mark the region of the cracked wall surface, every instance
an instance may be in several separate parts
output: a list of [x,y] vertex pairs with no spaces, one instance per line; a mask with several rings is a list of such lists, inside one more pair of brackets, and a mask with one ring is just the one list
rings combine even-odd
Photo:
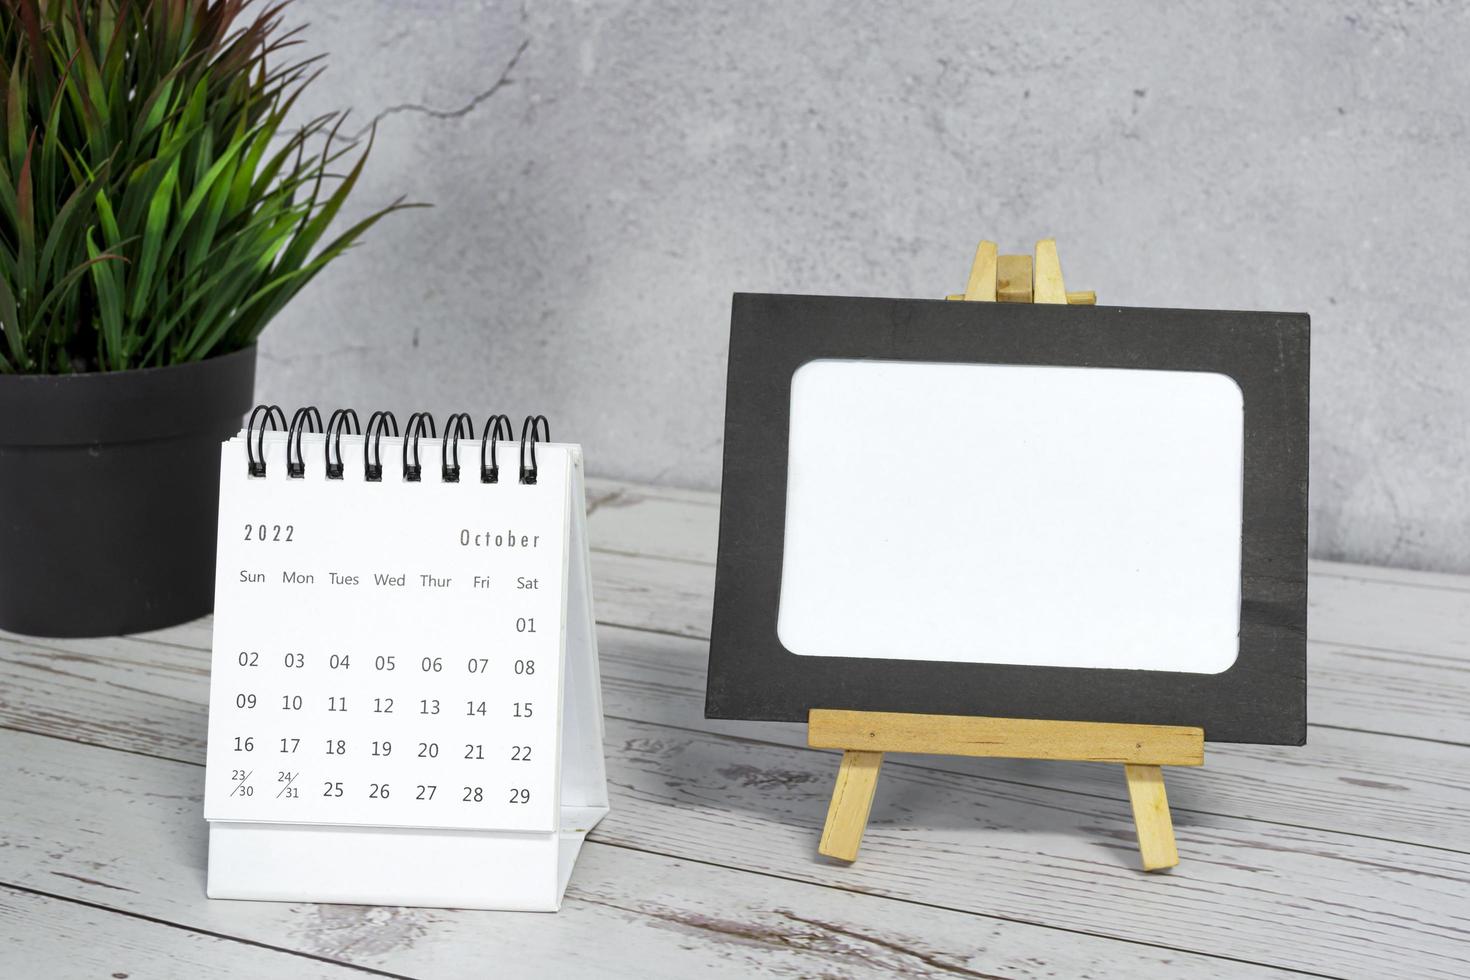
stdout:
[[728,304],[733,290],[934,297],[962,288],[975,241],[990,236],[1012,252],[1055,234],[1069,286],[1121,305],[1300,310],[1313,314],[1312,549],[1318,557],[1470,573],[1470,363],[1467,194],[1470,7],[1457,3],[1389,2],[1228,4],[744,3],[609,2],[431,3],[420,0],[301,0],[294,16],[309,23],[305,51],[327,50],[329,69],[298,108],[301,116],[350,107],[349,133],[378,118],[375,149],[346,220],[403,195],[435,206],[391,216],[293,302],[262,338],[259,394],[272,402],[396,410],[546,412],[555,436],[584,443],[592,473],[698,487],[719,485]]

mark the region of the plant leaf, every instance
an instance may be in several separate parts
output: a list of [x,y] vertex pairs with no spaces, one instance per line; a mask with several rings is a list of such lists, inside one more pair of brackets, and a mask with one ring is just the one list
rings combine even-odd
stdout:
[[302,29],[283,26],[287,0],[0,0],[0,281],[0,371],[120,370],[209,356],[251,342],[281,307],[396,203],[327,242],[349,194],[355,191],[372,145],[334,139],[345,117],[324,115],[289,131],[303,92],[321,74],[320,56],[297,55]]
[[26,141],[24,103],[26,88],[26,83],[22,71],[22,64],[23,53],[19,53],[12,66],[6,92],[6,127],[7,143],[11,169],[18,171],[22,165],[26,149]]
[[120,278],[113,263],[96,261],[104,254],[96,245],[90,228],[86,236],[87,252],[93,262],[89,267],[96,288],[101,326],[98,349],[99,361],[107,368],[117,370],[126,366],[127,358],[123,336],[123,308]]
[[177,157],[169,166],[154,192],[149,205],[146,223],[143,230],[138,269],[132,281],[132,300],[129,314],[131,318],[136,319],[142,316],[153,288],[175,188],[177,184],[179,163]]
[[7,362],[4,366],[7,371],[22,370],[28,366],[19,314],[18,304],[6,276],[0,275],[0,330],[3,330],[8,350]]
[[18,245],[16,255],[16,283],[22,302],[34,285],[35,261],[35,237],[34,202],[31,179],[31,165],[34,134],[28,144],[26,153],[17,178],[16,199],[16,210],[17,220],[15,232]]

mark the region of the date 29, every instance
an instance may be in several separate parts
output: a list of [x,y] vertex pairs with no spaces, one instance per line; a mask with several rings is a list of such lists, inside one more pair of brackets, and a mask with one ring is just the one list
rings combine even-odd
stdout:
[[244,527],[243,541],[274,542],[292,542],[294,538],[294,525],[270,524],[247,524]]

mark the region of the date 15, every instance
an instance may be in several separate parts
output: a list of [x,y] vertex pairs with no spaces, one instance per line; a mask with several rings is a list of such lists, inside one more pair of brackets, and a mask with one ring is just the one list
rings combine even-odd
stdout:
[[268,524],[245,524],[243,541],[274,542],[292,542],[294,538],[294,525]]

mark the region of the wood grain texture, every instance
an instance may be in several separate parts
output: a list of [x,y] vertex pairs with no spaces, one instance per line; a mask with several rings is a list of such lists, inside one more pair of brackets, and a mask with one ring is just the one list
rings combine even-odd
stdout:
[[[1138,875],[1133,817],[1115,782],[1112,801],[1017,785],[983,784],[949,773],[886,765],[863,844],[862,861],[840,869],[809,865],[810,848],[826,812],[835,756],[669,731],[654,724],[609,723],[609,737],[630,754],[611,763],[620,783],[631,770],[638,777],[615,794],[612,814],[597,831],[597,838],[911,901],[1182,948],[1225,957],[1252,958],[1265,948],[1276,966],[1339,975],[1394,972],[1396,956],[1411,956],[1419,975],[1453,975],[1470,967],[1470,950],[1464,942],[1463,899],[1470,894],[1470,855],[1175,809],[1176,832],[1190,859],[1165,877]],[[700,818],[692,827],[688,806],[700,807]]]
[[1038,241],[1035,248],[1034,291],[1033,302],[1040,303],[1065,305],[1069,303],[1069,296],[1065,288],[1056,241],[1049,238]]
[[1162,769],[1156,765],[1124,765],[1125,776],[1133,814],[1143,868],[1147,871],[1158,871],[1176,866],[1179,861]]
[[[785,750],[754,740],[697,735],[667,726],[609,719],[608,734],[615,811],[596,839],[632,848],[949,907],[978,915],[996,914],[1065,930],[1102,930],[1138,942],[1157,942],[1150,921],[1115,901],[1089,913],[1078,897],[1131,892],[1133,825],[1114,780],[1108,799],[977,780],[967,776],[890,765],[866,840],[863,863],[838,877],[807,865],[827,804],[834,757],[801,749]],[[1445,893],[1464,888],[1466,856],[1412,849],[1304,829],[1217,818],[1207,813],[1177,814],[1192,861],[1169,879],[1190,881],[1183,893],[1158,898],[1175,904],[1172,944],[1213,956],[1250,957],[1251,943],[1263,938],[1289,947],[1290,920],[1275,922],[1264,932],[1253,920],[1272,917],[1279,905],[1313,907],[1321,887],[1334,888],[1353,913],[1326,923],[1312,922],[1321,945],[1295,946],[1291,965],[1336,963],[1371,954],[1362,922],[1388,927],[1401,915],[1435,925],[1440,942],[1445,942]],[[1386,887],[1375,868],[1385,859],[1398,868],[1402,888]],[[975,895],[963,869],[986,867],[987,891]],[[1037,861],[1059,870],[1042,883],[1034,879]],[[1442,883],[1439,894],[1416,885],[1424,876]],[[1260,873],[1269,866],[1274,887],[1262,890]],[[757,736],[766,726],[749,724],[744,731]],[[197,820],[197,800],[185,816]]]
[[[1312,825],[1341,832],[1461,849],[1467,846],[1460,826],[1470,819],[1470,751],[1460,747],[1349,730],[1317,729],[1306,747],[1215,746],[1207,770],[1183,769],[1173,772],[1174,805],[1248,819]],[[0,641],[0,723],[186,761],[203,762],[204,703],[207,687],[202,650],[127,639],[83,641]],[[806,745],[806,725],[708,721],[703,716],[705,644],[674,636],[602,625],[599,629],[605,708],[610,715],[627,719],[656,718],[676,727],[791,746]],[[1119,799],[1117,774],[1096,765],[934,757],[897,757],[889,765],[940,769],[972,778],[1035,785],[1111,800]]]
[[[509,972],[552,963],[565,976],[803,975],[1014,976],[1466,975],[1470,814],[1470,678],[1461,623],[1470,622],[1470,579],[1312,562],[1311,735],[1304,749],[1212,745],[1208,767],[1171,770],[1168,795],[1188,862],[1166,876],[1137,875],[1132,819],[1114,767],[1062,762],[905,756],[888,759],[859,865],[839,867],[813,854],[838,757],[804,748],[805,726],[705,721],[701,708],[717,513],[713,495],[593,481],[589,492],[614,814],[583,853],[565,911],[555,916],[205,901],[203,897],[204,827],[200,814],[209,621],[138,637],[100,640],[0,640],[0,751],[8,764],[0,783],[0,883],[155,920],[158,930],[190,928],[404,975],[466,974],[493,958]],[[226,952],[213,973],[259,975]],[[6,924],[5,938],[29,934]]]
[[867,824],[883,760],[883,753],[850,750],[843,752],[818,846],[819,853],[847,862],[856,860]]
[[982,241],[978,246],[973,260],[965,290],[962,298],[966,301],[995,301],[997,293],[997,274],[998,248],[996,242]]
[[1433,586],[1422,586],[1394,581],[1385,582],[1346,576],[1318,579],[1309,603],[1310,630],[1314,638],[1323,642],[1365,648],[1420,654],[1435,657],[1446,667],[1464,671],[1470,658],[1470,591]]
[[[1206,771],[1183,769],[1173,772],[1174,805],[1249,819],[1313,825],[1341,832],[1463,849],[1467,846],[1460,826],[1470,819],[1470,751],[1460,747],[1349,730],[1317,729],[1306,747],[1215,746]],[[127,639],[87,641],[0,642],[0,723],[164,757],[203,762],[205,678],[202,650]],[[794,746],[806,745],[807,726],[710,721],[703,717],[705,644],[679,637],[603,625],[599,630],[605,708],[610,715],[627,719],[658,718],[676,727]],[[1088,764],[897,756],[889,765],[942,769],[972,778],[1035,785],[1111,800],[1120,798],[1116,772]]]
[[204,977],[218,975],[225,964],[234,974],[286,980],[313,978],[340,980],[362,976],[361,971],[307,955],[177,927],[163,926],[147,919],[0,885],[0,976],[12,978],[111,977]]
[[1027,719],[814,709],[810,712],[808,742],[814,748],[857,749],[873,752],[899,752],[984,757],[1187,766],[1200,766],[1204,762],[1203,729],[1193,727],[1091,723]]
[[1033,299],[1033,278],[1032,257],[1028,255],[1000,255],[997,262],[997,275],[996,298],[998,302],[1009,303],[1031,303]]
[[1178,865],[1178,857],[1160,765],[1203,765],[1204,732],[1200,728],[1086,723],[1075,722],[813,709],[808,720],[808,744],[814,747],[844,750],[818,849],[820,853],[850,862],[856,860],[869,815],[884,752],[928,753],[957,756],[1123,763],[1144,871],[1154,871]]
[[[578,861],[562,912],[550,915],[436,909],[208,901],[203,894],[206,829],[200,815],[203,770],[196,766],[0,730],[0,752],[17,761],[0,796],[0,821],[8,847],[0,847],[0,878],[56,897],[157,920],[159,927],[209,930],[335,962],[407,976],[588,977],[776,977],[1177,976],[1181,969],[1202,977],[1239,977],[1240,963],[904,903],[620,847],[588,843]],[[208,971],[146,971],[140,976],[272,976],[224,955]],[[61,959],[51,971],[0,974],[19,977],[69,975]],[[1288,971],[1253,967],[1248,975],[1287,977]],[[26,932],[6,926],[5,936],[26,942]]]

